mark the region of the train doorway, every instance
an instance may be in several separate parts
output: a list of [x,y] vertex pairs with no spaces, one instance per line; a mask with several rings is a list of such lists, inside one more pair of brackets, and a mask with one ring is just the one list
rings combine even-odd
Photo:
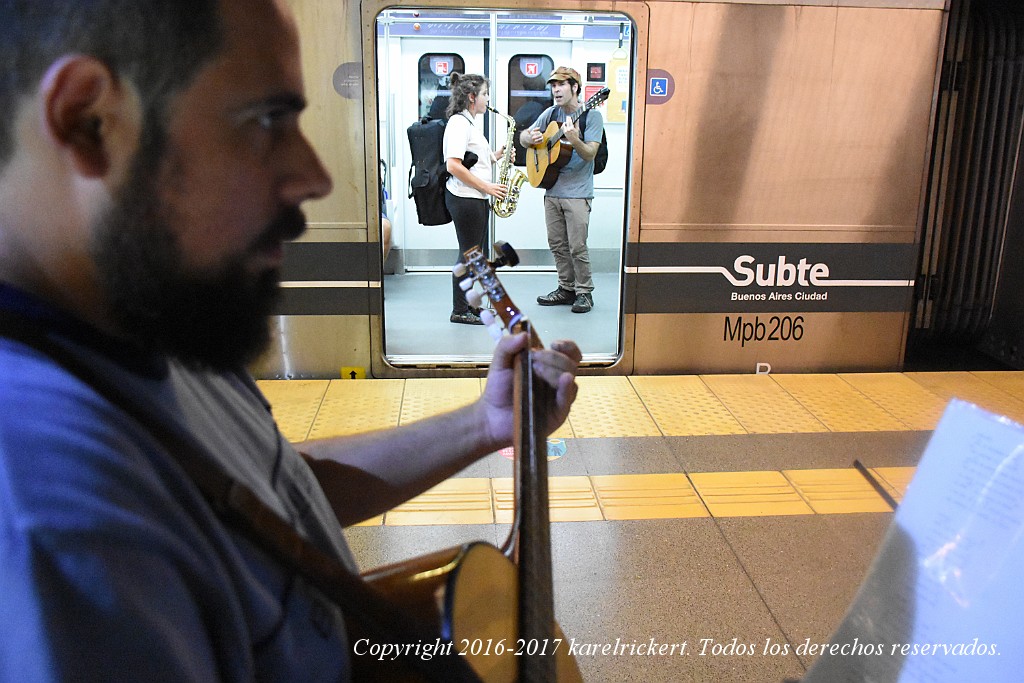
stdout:
[[392,249],[384,266],[382,332],[383,357],[388,364],[401,367],[480,366],[490,360],[494,341],[480,327],[449,323],[452,296],[451,269],[459,254],[453,225],[422,226],[409,191],[411,156],[406,129],[422,117],[439,117],[448,99],[448,78],[452,72],[483,74],[491,83],[491,106],[515,120],[514,132],[503,117],[488,113],[480,122],[493,149],[499,149],[553,102],[545,79],[557,65],[573,66],[582,76],[581,100],[608,86],[612,96],[600,108],[610,151],[607,169],[596,177],[588,240],[595,283],[593,311],[574,315],[567,306],[540,307],[535,299],[555,288],[557,279],[547,242],[543,206],[544,190],[524,183],[514,215],[502,219],[489,213],[488,242],[507,241],[520,255],[521,265],[498,273],[514,302],[532,319],[543,340],[572,337],[580,344],[587,364],[612,365],[622,353],[624,247],[628,226],[630,101],[634,78],[634,32],[631,20],[621,13],[403,9],[384,10],[376,19],[376,68],[378,141],[388,216],[392,224]]

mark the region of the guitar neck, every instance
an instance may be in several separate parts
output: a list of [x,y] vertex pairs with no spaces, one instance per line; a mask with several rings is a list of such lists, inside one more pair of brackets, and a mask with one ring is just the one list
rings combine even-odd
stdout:
[[[535,380],[529,351],[523,351],[517,357],[515,366],[516,382],[515,404],[516,408],[515,466],[516,508],[513,553],[518,566],[519,584],[519,637],[528,642],[549,642],[554,635],[554,618],[546,438],[539,422],[537,407],[545,404],[547,395],[554,390],[544,382]],[[554,657],[523,657],[520,663],[520,681],[554,680]],[[540,344],[527,319],[519,327],[529,333],[536,346]]]
[[[554,617],[546,437],[541,411],[552,402],[555,389],[534,375],[530,350],[543,346],[529,320],[513,303],[478,246],[464,252],[466,267],[488,295],[494,312],[512,333],[526,332],[530,341],[528,347],[517,354],[514,360],[514,475],[515,497],[514,521],[502,551],[517,564],[518,594],[518,638],[525,643],[550,643],[556,632]],[[556,660],[552,650],[525,653],[518,660],[518,681],[555,681]],[[507,244],[497,243],[503,262],[515,265],[520,260]]]
[[[589,108],[585,104],[567,117],[575,124],[578,120]],[[563,130],[560,126],[557,133],[551,136],[549,140],[549,147],[552,147],[559,142],[563,135]]]

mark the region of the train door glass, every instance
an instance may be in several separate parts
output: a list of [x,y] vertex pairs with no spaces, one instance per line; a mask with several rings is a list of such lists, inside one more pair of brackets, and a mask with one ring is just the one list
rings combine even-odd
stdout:
[[[572,337],[581,345],[586,363],[614,363],[621,351],[623,246],[625,242],[629,123],[625,101],[633,84],[631,20],[619,13],[464,10],[411,8],[385,10],[377,17],[377,83],[380,155],[389,171],[393,234],[392,256],[385,265],[382,349],[385,359],[395,366],[478,365],[488,362],[494,343],[481,327],[449,322],[453,295],[450,268],[459,254],[453,225],[422,226],[408,194],[410,159],[407,128],[420,117],[436,116],[448,98],[448,79],[453,72],[482,74],[490,80],[491,106],[514,119],[515,129],[510,131],[505,118],[487,113],[480,123],[496,152],[510,139],[517,146],[518,133],[552,103],[547,78],[556,66],[571,66],[582,74],[581,102],[620,66],[621,99],[612,115],[602,110],[611,153],[607,170],[596,178],[588,238],[594,279],[594,310],[585,314],[572,314],[569,306],[539,306],[536,299],[557,287],[554,261],[548,248],[544,211],[544,190],[523,182],[514,214],[504,219],[488,213],[488,241],[505,240],[519,251],[521,265],[498,272],[512,300],[532,319],[543,340]],[[526,156],[520,147],[515,158],[520,172]],[[494,166],[496,183],[500,164]]]
[[449,82],[450,74],[455,73],[465,73],[465,62],[461,55],[455,54],[439,54],[431,53],[422,55],[419,60],[418,67],[419,84],[418,91],[418,108],[420,118],[440,119],[445,117],[445,110],[450,98]]
[[[508,103],[507,112],[515,121],[517,131],[521,131],[533,124],[539,114],[552,104],[550,89],[545,79],[555,68],[554,60],[547,54],[515,54],[508,61],[507,75],[508,93]],[[526,153],[516,134],[514,138],[515,158],[515,165],[521,167],[525,166]]]

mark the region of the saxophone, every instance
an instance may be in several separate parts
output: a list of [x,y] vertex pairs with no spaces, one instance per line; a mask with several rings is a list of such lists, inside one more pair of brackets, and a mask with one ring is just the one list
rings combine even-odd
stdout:
[[515,125],[514,119],[488,106],[488,110],[505,119],[508,124],[508,133],[503,155],[499,165],[499,177],[498,182],[506,187],[507,193],[505,199],[495,199],[492,203],[492,210],[498,217],[505,218],[510,217],[516,210],[521,187],[528,178],[526,174],[514,166],[514,159],[515,149],[514,145]]

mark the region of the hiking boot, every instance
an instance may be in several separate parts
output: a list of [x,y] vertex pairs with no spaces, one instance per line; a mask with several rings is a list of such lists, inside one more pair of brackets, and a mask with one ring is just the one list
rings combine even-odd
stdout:
[[573,304],[576,299],[576,294],[572,291],[560,287],[546,295],[537,297],[537,303],[543,306],[568,305]]
[[571,311],[574,313],[587,313],[593,308],[593,301],[592,294],[588,293],[581,293],[576,295],[575,300],[572,306]]
[[478,325],[483,325],[483,323],[479,316],[468,310],[462,313],[452,313],[450,317],[450,322],[459,324]]

